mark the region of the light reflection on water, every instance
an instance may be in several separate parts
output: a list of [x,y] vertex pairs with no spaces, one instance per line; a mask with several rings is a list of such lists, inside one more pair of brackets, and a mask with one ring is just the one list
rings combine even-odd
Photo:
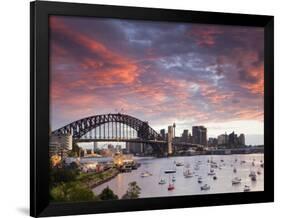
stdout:
[[[137,159],[141,163],[141,167],[129,173],[121,173],[111,180],[93,189],[95,194],[99,194],[102,190],[108,186],[120,197],[124,195],[128,187],[129,182],[136,181],[141,190],[140,197],[156,197],[165,196],[188,195],[215,193],[243,192],[244,185],[248,185],[251,187],[251,191],[263,191],[264,187],[264,179],[263,168],[260,168],[260,160],[264,160],[263,154],[250,154],[246,155],[211,155],[179,157],[163,158],[149,158]],[[163,174],[164,170],[174,168],[174,161],[179,162],[190,163],[190,170],[194,172],[194,176],[191,178],[185,178],[183,175],[183,171],[187,169],[184,166],[176,167],[176,171],[175,175],[176,179],[174,183],[175,189],[171,191],[167,190],[169,182],[169,174]],[[213,176],[207,176],[210,169],[210,165],[207,161],[211,159],[221,166],[221,169],[215,169],[217,180],[213,180]],[[249,174],[251,170],[257,171],[259,168],[261,172],[261,175],[257,175],[257,181],[255,182],[251,181]],[[237,176],[242,179],[241,184],[236,185],[232,185],[232,179]],[[210,190],[205,191],[201,191],[200,187],[206,183],[211,186]],[[147,171],[153,174],[152,176],[141,178],[141,173]],[[194,170],[197,161],[202,161],[198,171]],[[161,178],[165,178],[167,184],[159,185],[158,183]],[[203,181],[201,185],[197,181],[198,176],[202,176]],[[236,167],[238,173],[233,173],[233,167]],[[255,159],[255,165],[253,168],[252,163],[253,159]],[[243,165],[239,162],[246,161]],[[236,158],[238,162],[234,162]],[[224,163],[220,161],[224,159]]]

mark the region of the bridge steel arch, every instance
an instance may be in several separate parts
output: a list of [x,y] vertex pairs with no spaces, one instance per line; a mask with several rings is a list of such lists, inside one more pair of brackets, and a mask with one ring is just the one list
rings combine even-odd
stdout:
[[114,122],[125,124],[130,127],[137,131],[138,137],[145,140],[164,140],[154,129],[149,126],[147,122],[142,121],[132,116],[124,114],[119,113],[115,114],[105,114],[92,116],[80,119],[62,127],[52,132],[53,135],[63,135],[71,133],[74,140],[79,140],[82,136],[86,134],[92,130],[104,124]]

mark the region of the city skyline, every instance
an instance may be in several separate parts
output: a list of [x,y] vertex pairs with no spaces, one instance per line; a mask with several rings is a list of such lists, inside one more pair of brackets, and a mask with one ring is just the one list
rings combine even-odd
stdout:
[[185,128],[191,131],[193,125],[204,125],[208,130],[208,137],[217,136],[226,132],[230,133],[233,131],[245,134],[247,144],[251,144],[247,136],[250,135],[254,144],[263,144],[263,28],[193,24],[153,22],[110,19],[85,18],[50,16],[50,34],[51,114],[51,129],[53,130],[78,119],[92,115],[122,112],[136,117],[148,122],[157,132],[176,122],[176,135],[180,135]]

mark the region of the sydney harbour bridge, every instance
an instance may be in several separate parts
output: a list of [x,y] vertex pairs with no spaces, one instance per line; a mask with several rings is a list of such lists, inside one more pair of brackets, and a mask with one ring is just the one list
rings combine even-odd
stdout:
[[146,122],[132,116],[119,113],[114,114],[105,114],[92,116],[84,118],[77,120],[54,131],[51,133],[58,136],[62,135],[71,134],[74,142],[104,142],[108,141],[113,142],[129,142],[147,144],[151,146],[155,153],[163,153],[167,152],[168,154],[172,154],[172,138],[174,137],[169,135],[166,137],[159,134]]

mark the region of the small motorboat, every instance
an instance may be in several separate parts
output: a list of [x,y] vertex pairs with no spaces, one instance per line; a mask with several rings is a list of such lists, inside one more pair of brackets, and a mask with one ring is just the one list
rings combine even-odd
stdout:
[[152,176],[152,174],[146,171],[146,172],[141,173],[141,177],[145,177]]
[[211,163],[211,168],[217,168],[219,166],[215,163]]
[[202,183],[202,177],[198,177],[198,181],[197,179],[198,183]]
[[166,184],[166,183],[165,179],[161,178],[158,184],[163,185],[161,184]]
[[251,186],[245,185],[244,188],[244,192],[249,192],[251,190],[250,187]]
[[174,184],[170,183],[168,187],[168,191],[170,191],[175,189]]
[[257,179],[256,180],[256,175],[252,175],[251,178],[252,181],[256,181]]
[[258,175],[261,175],[261,171],[259,169],[257,172]]
[[176,177],[174,175],[172,178],[173,183],[174,182],[176,181]]
[[256,175],[255,171],[251,171],[249,175],[249,177],[251,177],[256,176]]
[[176,173],[176,170],[174,169],[170,169],[163,171],[167,174],[174,173]]
[[241,178],[235,177],[232,181],[232,185],[240,184],[241,182]]
[[222,159],[219,161],[224,162],[224,160]]
[[214,169],[210,169],[210,173],[209,171],[208,175],[213,176],[217,173],[214,172]]
[[211,187],[207,184],[206,184],[202,186],[201,185],[201,190],[209,190],[210,188]]
[[183,174],[185,178],[189,178],[193,177],[193,173],[189,170],[186,170],[186,172],[185,170]]
[[261,162],[260,167],[263,168],[264,166],[263,162],[262,164]]
[[214,175],[213,180],[217,180],[217,176],[215,176]]
[[234,174],[235,172],[236,174],[237,170],[234,166],[233,171]]
[[184,166],[184,163],[182,162],[176,162],[176,166],[179,167],[180,166]]

